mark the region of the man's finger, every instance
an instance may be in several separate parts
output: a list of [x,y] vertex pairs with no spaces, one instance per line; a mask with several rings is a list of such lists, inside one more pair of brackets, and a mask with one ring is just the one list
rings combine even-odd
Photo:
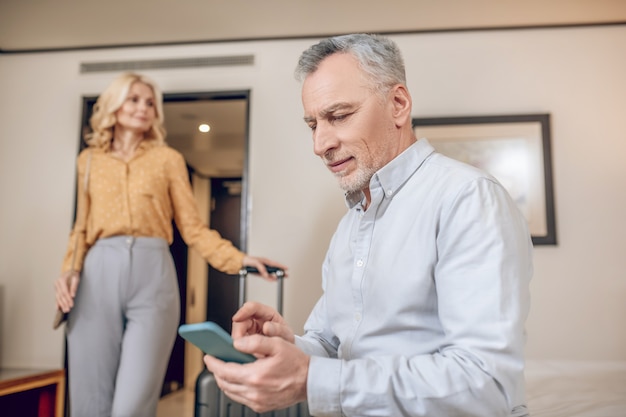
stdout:
[[251,335],[236,339],[235,339],[233,344],[236,349],[245,353],[249,353],[259,357],[271,356],[276,350],[277,343],[280,343],[281,339],[279,338],[275,338],[259,335]]
[[276,310],[268,306],[255,302],[247,302],[233,315],[232,319],[234,322],[246,320],[252,318],[263,321],[270,321],[275,318],[278,314]]
[[290,327],[281,323],[273,322],[266,322],[263,326],[263,334],[269,337],[279,337],[291,343],[295,343],[295,338],[293,333]]
[[224,362],[210,355],[205,355],[203,358],[204,362],[207,367],[208,370],[214,373]]

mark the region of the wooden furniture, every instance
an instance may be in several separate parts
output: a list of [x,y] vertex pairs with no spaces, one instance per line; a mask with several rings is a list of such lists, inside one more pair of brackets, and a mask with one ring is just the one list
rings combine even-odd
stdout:
[[65,370],[61,369],[56,370],[34,369],[0,369],[0,408],[3,417],[25,417],[29,416],[40,417],[63,417],[64,413],[65,387]]

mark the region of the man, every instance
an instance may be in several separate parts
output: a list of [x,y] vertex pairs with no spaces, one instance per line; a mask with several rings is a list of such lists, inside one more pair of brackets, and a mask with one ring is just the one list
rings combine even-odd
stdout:
[[321,41],[302,54],[296,73],[302,81],[304,120],[312,130],[314,149],[345,190],[349,209],[334,234],[323,267],[323,294],[306,322],[304,336],[296,337],[279,314],[269,307],[249,302],[232,318],[235,347],[260,358],[248,365],[227,364],[207,355],[205,363],[227,395],[259,411],[282,408],[306,399],[312,416],[526,416],[523,368],[524,323],[529,309],[529,281],[532,274],[532,246],[525,221],[502,186],[488,174],[436,153],[426,139],[416,140],[411,123],[411,97],[406,86],[404,66],[398,47],[386,38],[367,35],[347,35]]

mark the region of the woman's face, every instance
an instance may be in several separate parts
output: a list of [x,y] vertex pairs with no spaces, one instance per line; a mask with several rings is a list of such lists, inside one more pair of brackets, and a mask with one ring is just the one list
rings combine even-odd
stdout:
[[149,130],[153,123],[156,117],[156,109],[154,93],[148,85],[140,82],[136,82],[131,85],[128,95],[120,108],[115,113],[118,125],[125,129],[143,133]]

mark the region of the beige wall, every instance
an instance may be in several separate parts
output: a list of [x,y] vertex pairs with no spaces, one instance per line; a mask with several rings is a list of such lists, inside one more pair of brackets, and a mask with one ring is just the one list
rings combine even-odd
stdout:
[[[115,74],[79,75],[80,62],[95,61],[225,55],[254,54],[257,61],[253,67],[146,71],[167,92],[251,89],[250,152],[250,205],[249,252],[282,260],[291,267],[285,298],[285,314],[299,332],[307,314],[320,293],[320,265],[331,233],[345,209],[341,193],[331,176],[312,153],[309,133],[301,119],[299,86],[291,77],[298,54],[314,40],[292,40],[12,55],[0,55],[0,194],[2,198],[0,221],[0,353],[2,366],[59,366],[62,362],[62,334],[49,328],[54,308],[52,283],[59,268],[70,226],[80,114],[81,96],[96,94],[105,87]],[[532,285],[532,309],[528,324],[528,356],[535,359],[626,360],[626,287],[624,246],[626,201],[626,116],[626,26],[508,31],[467,32],[394,36],[405,53],[409,87],[414,95],[414,116],[479,115],[549,112],[552,116],[553,164],[559,246],[535,248],[535,275]],[[249,296],[272,304],[275,287],[260,281],[250,282]]]

